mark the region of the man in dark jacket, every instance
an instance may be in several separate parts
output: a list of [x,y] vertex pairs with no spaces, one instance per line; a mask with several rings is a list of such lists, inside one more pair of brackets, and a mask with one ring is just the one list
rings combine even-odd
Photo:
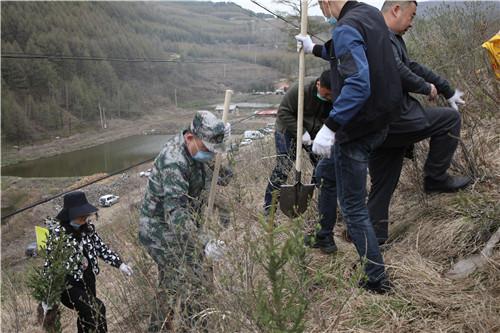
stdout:
[[[452,89],[448,82],[427,68],[410,59],[402,35],[411,27],[413,18],[416,13],[417,1],[386,1],[382,8],[382,13],[390,31],[391,41],[402,82],[404,97],[400,118],[391,124],[387,139],[371,156],[369,166],[372,185],[369,197],[368,205],[371,217],[379,243],[383,244],[388,238],[388,211],[391,198],[398,182],[402,167],[405,151],[415,143],[430,137],[429,151],[424,168],[425,179],[423,189],[427,192],[454,192],[467,186],[471,180],[470,177],[450,176],[447,172],[457,146],[460,134],[461,122],[457,104],[464,104],[461,91]],[[415,93],[427,95],[432,99],[441,94],[447,99],[451,107],[439,107],[425,108],[413,97],[408,93]]]
[[374,7],[354,1],[319,1],[322,11],[332,25],[338,19],[331,41],[324,45],[314,45],[309,36],[297,36],[305,51],[330,61],[332,74],[332,95],[334,99],[333,108],[323,127],[319,131],[313,143],[313,152],[327,157],[324,161],[330,161],[330,177],[333,182],[332,197],[328,201],[332,207],[336,204],[335,192],[339,193],[338,198],[348,231],[360,257],[366,259],[365,270],[367,281],[361,281],[360,285],[365,289],[379,293],[387,292],[391,285],[385,273],[384,263],[369,216],[366,204],[366,181],[369,154],[384,141],[389,123],[398,116],[402,97],[401,85],[386,25],[380,12]]
[[[279,107],[275,127],[276,165],[271,175],[266,189],[264,203],[264,209],[267,215],[271,206],[273,192],[278,191],[282,184],[286,182],[288,174],[292,168],[296,157],[296,143],[297,127],[298,105],[298,84],[294,84],[287,92],[283,98]],[[305,85],[304,90],[304,108],[303,129],[304,127],[302,142],[308,153],[311,162],[315,168],[319,158],[312,153],[310,147],[312,142],[331,109],[331,100],[330,71],[324,71],[319,78]]]

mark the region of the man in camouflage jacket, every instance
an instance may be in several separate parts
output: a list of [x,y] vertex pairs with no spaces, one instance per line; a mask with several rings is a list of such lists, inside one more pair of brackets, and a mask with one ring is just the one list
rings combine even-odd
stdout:
[[[164,328],[170,327],[175,305],[180,303],[182,313],[176,315],[185,321],[186,326],[197,325],[191,317],[196,311],[197,305],[196,294],[200,292],[200,283],[203,279],[201,267],[201,251],[209,238],[201,232],[197,223],[202,191],[208,179],[207,163],[213,159],[215,152],[225,152],[225,137],[229,135],[228,127],[208,111],[197,111],[189,129],[170,139],[165,145],[155,160],[153,169],[149,178],[145,196],[140,210],[139,239],[158,266],[159,278],[159,289],[157,306],[151,317],[149,332],[157,332]],[[189,298],[189,306],[185,301]]]

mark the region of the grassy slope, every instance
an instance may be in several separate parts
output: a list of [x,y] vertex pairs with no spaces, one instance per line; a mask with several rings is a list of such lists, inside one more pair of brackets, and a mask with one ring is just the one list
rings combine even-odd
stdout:
[[[487,265],[465,279],[454,281],[445,277],[445,273],[457,260],[479,252],[491,233],[499,227],[500,173],[498,120],[492,99],[498,96],[498,88],[480,58],[461,57],[459,68],[452,62],[444,74],[454,82],[462,83],[466,92],[467,106],[461,109],[463,120],[462,141],[452,167],[453,173],[468,173],[475,177],[474,185],[460,194],[426,195],[421,191],[422,177],[421,171],[427,147],[423,144],[418,145],[416,162],[406,161],[401,180],[391,206],[391,233],[392,245],[384,254],[390,276],[396,287],[394,295],[376,296],[357,289],[353,267],[358,261],[353,246],[336,237],[340,250],[336,256],[325,256],[310,250],[307,255],[307,270],[314,283],[307,291],[309,306],[306,316],[306,332],[494,332],[500,331],[500,255],[497,247]],[[256,300],[252,286],[263,279],[262,268],[255,254],[255,246],[262,242],[263,232],[258,220],[268,173],[274,164],[272,140],[243,149],[236,158],[235,177],[229,187],[222,190],[222,199],[230,209],[232,222],[228,229],[215,231],[228,244],[229,250],[224,262],[214,266],[214,289],[206,298],[207,306],[203,314],[209,319],[211,332],[260,332],[255,320]],[[154,291],[156,269],[137,243],[137,206],[142,198],[144,183],[139,179],[132,179],[124,189],[123,204],[105,219],[106,223],[99,227],[103,237],[133,265],[136,273],[131,279],[124,279],[117,270],[105,266],[98,280],[98,292],[108,307],[109,328],[111,332],[143,332],[147,324],[147,314]],[[2,265],[2,322],[6,331],[34,332],[35,305],[22,285],[25,263],[14,270]],[[444,47],[433,30],[429,29],[430,37],[421,32],[422,40],[433,47],[424,48],[417,44],[415,50],[421,50],[421,59],[432,68],[441,68],[438,64],[452,58],[456,41],[477,43],[483,36],[472,38],[452,24],[465,25],[463,20],[450,17],[451,23],[439,22],[456,32],[466,34],[465,38],[447,40],[451,44]],[[304,229],[311,230],[318,216],[313,204],[306,215]],[[75,323],[74,314],[65,310],[63,322],[67,330],[73,330]],[[45,212],[37,211],[17,222],[36,224]],[[291,227],[286,218],[278,216],[279,225]],[[344,226],[338,224],[336,235],[340,235]],[[287,279],[294,281],[295,276],[288,274]],[[311,175],[307,167],[305,180]],[[442,50],[449,54],[435,54]],[[2,239],[6,229],[2,227]]]
[[[479,181],[470,189],[459,194],[425,196],[420,189],[420,174],[412,163],[407,162],[401,182],[393,202],[391,231],[392,245],[384,254],[389,273],[396,287],[395,293],[389,296],[375,296],[356,288],[352,279],[357,256],[353,246],[336,237],[341,252],[334,256],[326,256],[310,250],[307,255],[308,270],[315,283],[307,294],[310,305],[306,315],[306,332],[361,332],[366,331],[389,332],[462,332],[495,332],[500,326],[500,284],[499,275],[500,255],[498,251],[488,264],[468,278],[456,281],[445,278],[444,274],[457,259],[478,252],[493,230],[499,226],[500,214],[497,205],[499,198],[498,175]],[[228,229],[218,230],[230,249],[225,263],[214,266],[214,290],[206,299],[211,310],[209,315],[212,332],[233,331],[250,332],[258,329],[251,314],[256,301],[252,295],[248,281],[255,283],[262,278],[259,262],[253,255],[255,249],[250,246],[248,240],[257,240],[263,236],[263,231],[258,222],[258,213],[265,184],[265,176],[273,163],[269,141],[245,148],[237,157],[236,177],[228,188],[222,190],[221,197],[231,209],[233,222]],[[132,179],[127,187],[136,188],[123,197],[122,206],[104,219],[109,223],[100,227],[103,237],[134,266],[136,273],[131,279],[124,279],[117,270],[105,266],[98,280],[99,293],[107,305],[110,331],[142,332],[147,324],[147,309],[154,291],[155,267],[137,243],[136,235],[137,219],[137,204],[141,201],[144,182]],[[4,328],[13,328],[16,323],[15,318],[33,314],[35,305],[26,295],[26,290],[20,285],[23,273],[12,273],[4,266],[4,308],[2,312]],[[317,216],[313,205],[306,215],[306,229],[311,227]],[[18,322],[20,332],[33,331],[33,320]],[[74,314],[64,310],[64,323],[69,330],[74,324]],[[284,216],[278,215],[279,225],[290,225]],[[491,155],[493,164],[498,172],[498,158]],[[343,228],[340,224],[336,230],[337,237]],[[16,286],[15,291],[9,287],[10,283]],[[244,274],[249,280],[240,279]]]

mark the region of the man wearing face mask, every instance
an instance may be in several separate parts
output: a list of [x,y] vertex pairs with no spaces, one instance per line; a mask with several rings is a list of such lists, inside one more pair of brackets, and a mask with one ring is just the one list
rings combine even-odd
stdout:
[[[271,175],[265,192],[264,207],[265,214],[267,215],[271,206],[273,191],[278,192],[281,185],[286,182],[289,173],[293,166],[295,160],[296,148],[297,121],[298,109],[298,84],[294,84],[287,92],[283,98],[278,109],[275,130],[276,164]],[[304,128],[302,142],[308,153],[311,162],[315,168],[318,162],[318,157],[311,152],[312,141],[321,127],[331,108],[330,70],[323,72],[320,77],[306,84],[304,88],[304,113],[303,124]]]
[[[464,103],[461,92],[452,88],[448,81],[436,74],[426,67],[410,59],[402,36],[412,25],[413,18],[416,14],[417,1],[386,1],[381,10],[389,30],[395,56],[401,76],[404,94],[404,99],[400,118],[390,125],[388,136],[382,146],[375,150],[370,159],[369,167],[372,184],[368,204],[372,221],[380,244],[385,243],[388,237],[388,213],[390,201],[398,182],[402,168],[404,156],[408,148],[413,149],[413,144],[430,137],[428,156],[424,166],[424,191],[429,192],[455,192],[467,186],[471,181],[470,177],[458,176],[450,176],[447,172],[450,165],[460,137],[461,121],[457,106]],[[434,99],[438,94],[442,94],[448,101],[450,107],[437,107],[425,108],[413,97],[409,93],[428,95],[430,99]]]
[[[330,199],[324,197],[322,201],[331,207],[335,207],[337,198],[346,223],[347,229],[360,257],[366,259],[365,270],[367,281],[360,281],[360,286],[370,291],[384,293],[390,290],[391,284],[386,275],[383,261],[373,227],[370,220],[366,203],[366,185],[368,158],[372,151],[383,142],[387,133],[389,123],[398,117],[402,98],[401,83],[386,25],[381,14],[376,8],[356,1],[319,1],[322,12],[331,24],[335,24],[332,34],[332,39],[324,45],[315,45],[309,36],[295,36],[307,53],[311,53],[330,62],[332,77],[332,95],[337,96],[333,102],[333,107],[324,125],[318,133],[313,144],[313,152],[326,157],[330,162],[331,167],[325,168],[330,174],[323,179],[330,179]],[[330,233],[334,222],[325,226],[325,234]]]
[[203,278],[200,259],[203,248],[207,243],[211,244],[207,236],[200,231],[197,221],[198,209],[207,178],[207,164],[212,160],[217,152],[221,153],[225,151],[225,143],[230,134],[229,125],[226,125],[209,111],[197,111],[190,127],[168,141],[155,160],[140,211],[139,230],[139,239],[154,261],[158,264],[159,282],[158,302],[151,302],[155,307],[151,316],[149,332],[158,332],[162,327],[171,328],[173,309],[180,303],[182,313],[176,313],[186,327],[192,327],[196,325],[195,313],[197,294],[200,290],[200,282]]

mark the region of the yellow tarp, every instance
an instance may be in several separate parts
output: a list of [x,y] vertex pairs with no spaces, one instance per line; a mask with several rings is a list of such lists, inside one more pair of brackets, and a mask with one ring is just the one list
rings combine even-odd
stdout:
[[499,32],[489,40],[482,44],[482,47],[486,49],[488,52],[488,54],[492,67],[497,79],[500,80],[500,32]]
[[45,248],[46,244],[47,237],[49,233],[49,230],[46,228],[35,226],[36,239],[37,243],[37,249],[39,250],[43,248]]

